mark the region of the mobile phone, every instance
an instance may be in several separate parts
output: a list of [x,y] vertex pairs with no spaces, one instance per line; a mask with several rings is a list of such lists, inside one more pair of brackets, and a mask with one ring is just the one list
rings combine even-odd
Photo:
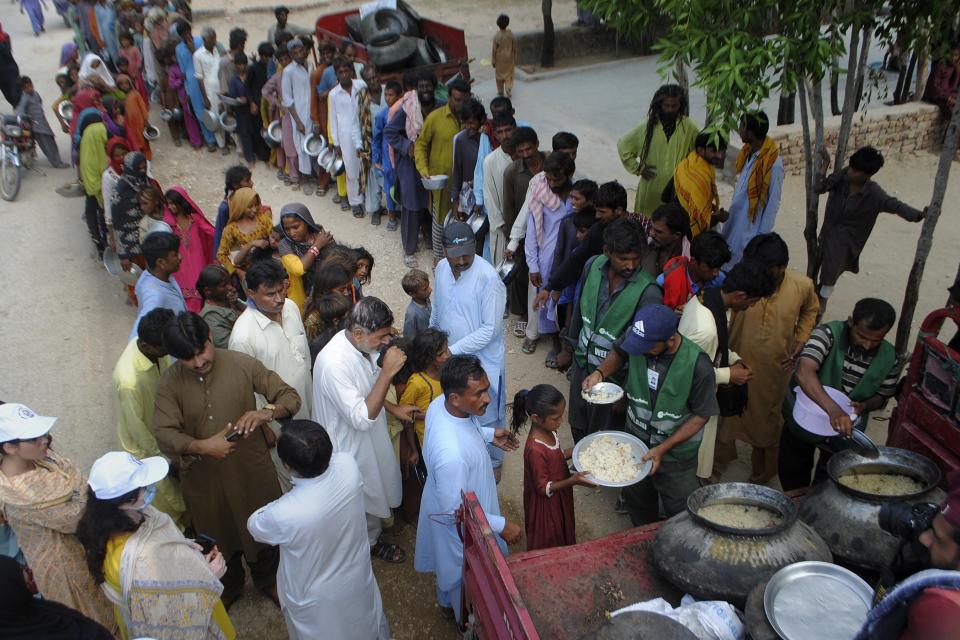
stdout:
[[241,435],[239,431],[234,431],[224,437],[229,442],[233,442],[237,441],[240,437],[240,435]]
[[205,534],[199,534],[194,541],[202,547],[202,554],[205,556],[211,552],[216,545],[216,539]]

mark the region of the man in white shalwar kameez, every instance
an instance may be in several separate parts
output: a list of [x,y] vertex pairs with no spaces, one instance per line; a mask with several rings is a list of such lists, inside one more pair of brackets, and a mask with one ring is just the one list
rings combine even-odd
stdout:
[[[216,46],[217,40],[216,32],[211,27],[205,27],[202,33],[203,47],[197,47],[193,54],[195,76],[202,88],[204,96],[209,103],[208,109],[218,116],[221,110],[219,74],[220,55]],[[226,137],[221,127],[214,132],[218,147],[222,150],[226,148]],[[198,119],[201,114],[197,114]]]
[[[490,403],[480,421],[481,426],[497,428],[504,425],[506,404],[505,365],[505,349],[503,335],[503,313],[506,306],[506,289],[494,267],[485,260],[475,260],[475,236],[470,226],[462,222],[453,222],[444,229],[443,242],[446,258],[439,262],[435,271],[434,297],[430,325],[448,333],[451,354],[473,354],[478,356],[490,382]],[[495,475],[498,482],[503,459],[503,451],[493,446],[488,448]]]
[[346,59],[339,59],[334,62],[338,83],[330,92],[328,96],[329,131],[330,144],[340,149],[344,163],[347,180],[347,191],[348,201],[353,213],[362,215],[363,198],[359,188],[359,176],[361,167],[353,135],[353,128],[358,116],[358,102],[357,95],[366,85],[362,80],[352,78],[355,72],[353,63]]
[[311,97],[310,74],[307,68],[307,50],[299,39],[294,38],[286,44],[293,61],[284,68],[281,83],[282,105],[289,111],[294,125],[292,135],[298,158],[298,170],[301,176],[310,176],[312,172],[311,157],[303,150],[303,142],[313,131],[314,124],[311,119]]
[[[504,141],[500,146],[488,154],[483,161],[483,201],[490,225],[489,244],[491,255],[491,262],[494,266],[498,266],[502,260],[508,239],[507,234],[511,231],[505,228],[505,221],[503,217],[503,175],[505,170],[513,161],[509,154],[504,150]],[[500,127],[495,129],[495,136],[497,130],[504,131],[511,128],[507,125],[500,123]]]
[[388,345],[392,337],[393,314],[384,302],[374,297],[366,297],[357,303],[346,317],[345,330],[335,335],[317,357],[314,367],[313,400],[313,420],[324,426],[330,435],[336,451],[351,454],[359,465],[363,479],[364,507],[367,519],[368,540],[373,554],[389,562],[402,562],[406,555],[398,546],[379,542],[383,519],[391,516],[391,509],[399,505],[402,497],[401,472],[387,428],[386,411],[406,424],[415,420],[417,409],[412,406],[399,406],[385,400],[392,378],[402,367],[406,360],[405,354],[396,347],[390,347],[384,355],[382,370],[376,363],[380,349]]
[[518,440],[505,430],[480,426],[480,419],[490,401],[488,378],[478,358],[470,355],[454,355],[445,363],[441,372],[442,395],[431,403],[426,414],[426,429],[422,452],[428,475],[423,491],[418,524],[415,554],[415,571],[436,574],[438,603],[442,608],[452,609],[457,621],[461,622],[461,608],[463,545],[454,522],[454,515],[461,506],[461,492],[474,492],[496,537],[502,552],[506,554],[506,543],[513,544],[523,536],[520,526],[505,519],[501,514],[495,481],[486,448],[488,443],[509,451],[518,448]]
[[379,589],[373,571],[366,535],[362,496],[363,481],[356,461],[346,453],[332,453],[332,442],[323,427],[308,420],[292,420],[284,426],[277,446],[282,461],[290,470],[294,487],[290,492],[251,514],[246,525],[255,540],[280,547],[280,560],[277,580],[278,594],[291,640],[311,640],[315,638],[355,638],[389,640],[390,635]]

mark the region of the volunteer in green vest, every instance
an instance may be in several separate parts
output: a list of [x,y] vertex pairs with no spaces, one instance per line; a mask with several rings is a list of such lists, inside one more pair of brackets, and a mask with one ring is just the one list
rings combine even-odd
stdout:
[[667,518],[685,510],[688,495],[699,487],[696,471],[703,427],[711,416],[719,415],[713,366],[709,357],[693,342],[685,338],[677,331],[678,319],[671,309],[661,304],[644,306],[638,311],[630,328],[605,359],[583,382],[583,389],[588,388],[620,370],[624,363],[628,364],[625,388],[628,408],[625,431],[638,437],[651,448],[642,460],[652,460],[651,474],[640,482],[624,489],[622,496],[634,527],[659,520],[661,502]]
[[[612,413],[609,406],[591,406],[582,399],[581,390],[583,381],[607,356],[613,345],[627,330],[638,308],[651,304],[662,304],[662,291],[650,275],[640,267],[647,236],[639,222],[626,218],[618,218],[609,223],[603,233],[604,253],[591,259],[585,264],[577,289],[578,293],[573,302],[574,311],[570,325],[566,330],[566,339],[574,349],[574,359],[570,368],[570,387],[568,417],[575,443],[592,432],[608,429],[623,420],[623,412]],[[612,381],[622,384],[624,372],[613,372]]]
[[[894,308],[882,299],[866,298],[857,302],[850,317],[845,321],[834,321],[815,327],[798,358],[794,385],[790,383],[783,407],[784,427],[779,447],[779,477],[784,491],[809,486],[814,465],[814,453],[818,447],[821,455],[813,479],[814,483],[826,478],[826,464],[832,454],[845,448],[853,428],[863,430],[870,412],[882,408],[895,393],[902,363],[893,346],[884,339],[896,320]],[[826,412],[838,436],[829,438],[816,436],[802,429],[792,417],[796,384],[818,405]],[[824,386],[839,389],[853,400],[855,417],[851,417],[826,393]]]

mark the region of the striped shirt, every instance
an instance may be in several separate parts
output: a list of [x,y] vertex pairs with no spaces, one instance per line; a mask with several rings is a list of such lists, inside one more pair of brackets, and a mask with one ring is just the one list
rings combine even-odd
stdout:
[[[873,356],[859,352],[853,352],[848,344],[848,348],[843,358],[842,391],[847,394],[853,390],[863,377],[872,362]],[[818,367],[822,365],[833,345],[834,338],[828,325],[819,325],[813,330],[802,351],[800,357],[810,358],[816,362]],[[904,363],[899,355],[894,365],[887,374],[877,394],[888,398],[894,396],[901,369]]]

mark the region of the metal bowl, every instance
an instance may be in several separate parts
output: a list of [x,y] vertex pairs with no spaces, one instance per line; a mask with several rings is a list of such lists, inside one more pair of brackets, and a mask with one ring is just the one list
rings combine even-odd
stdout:
[[[599,431],[588,435],[579,441],[574,448],[572,455],[572,460],[577,471],[589,470],[582,466],[579,459],[580,451],[594,441],[602,437],[607,436],[616,441],[626,443],[631,446],[633,456],[638,463],[649,450],[648,446],[638,438],[628,433],[617,431]],[[643,465],[639,474],[633,479],[627,482],[616,483],[602,481],[591,475],[589,481],[600,486],[615,488],[620,488],[633,485],[642,480],[649,474],[652,467],[652,461],[647,461]]]
[[204,110],[201,117],[203,123],[209,131],[215,133],[220,130],[220,123],[218,114],[210,110]]
[[323,135],[317,134],[309,134],[304,140],[302,146],[303,151],[308,155],[315,158],[319,156],[327,147],[326,141]]
[[125,285],[134,286],[142,273],[142,268],[131,262],[129,270],[124,270],[121,264],[121,260],[117,254],[113,249],[108,247],[104,250],[102,259],[104,266],[108,273],[119,278]]
[[221,104],[228,106],[234,107],[238,106],[242,104],[240,101],[235,98],[225,95],[220,94],[219,97]]
[[587,403],[598,405],[607,405],[612,404],[620,400],[624,395],[624,389],[616,384],[609,382],[600,382],[595,385],[588,391],[582,391],[581,396]]
[[[705,486],[698,489],[689,496],[687,502],[687,511],[693,520],[704,527],[725,533],[743,536],[765,536],[779,533],[791,526],[797,517],[798,508],[784,493],[765,486],[748,483],[732,482]],[[750,528],[737,528],[719,524],[699,515],[699,509],[714,504],[730,504],[761,507],[772,511],[780,516],[780,523],[772,527],[756,529]]]
[[181,121],[183,118],[183,110],[179,107],[174,107],[171,111],[172,121]]
[[144,138],[148,141],[152,141],[157,140],[160,136],[160,130],[156,126],[148,124],[143,130],[143,134]]
[[[831,457],[827,465],[828,474],[840,491],[864,500],[873,502],[914,501],[937,486],[942,476],[939,467],[927,458],[911,451],[890,447],[879,447],[880,455],[875,459],[865,458],[849,450],[838,453]],[[922,484],[922,489],[914,493],[895,496],[879,495],[863,492],[840,483],[840,477],[852,473],[887,473],[904,475],[913,478]]]
[[496,268],[501,280],[507,279],[516,267],[516,263],[512,260],[504,259]]
[[173,120],[173,111],[168,108],[164,108],[160,110],[160,118],[165,122],[169,122]]
[[465,221],[471,228],[475,235],[479,233],[486,220],[486,216],[480,211],[474,211]]
[[332,170],[336,155],[332,147],[327,147],[321,151],[317,158],[317,162],[320,167],[329,173]]
[[219,117],[219,122],[220,126],[224,131],[229,132],[234,132],[237,128],[237,121],[235,117],[231,115],[226,112],[222,112]]
[[330,174],[335,177],[340,175],[345,172],[345,164],[343,158],[339,156],[336,156],[332,164],[332,167],[329,171]]
[[424,188],[429,191],[435,191],[444,189],[447,185],[448,179],[448,175],[437,175],[428,177],[422,177],[421,180]]
[[72,119],[73,109],[73,104],[69,100],[65,100],[60,102],[57,108],[59,114],[63,119],[68,121]]
[[264,140],[272,147],[278,147],[282,142],[281,124],[280,120],[273,120],[268,126],[264,132]]

